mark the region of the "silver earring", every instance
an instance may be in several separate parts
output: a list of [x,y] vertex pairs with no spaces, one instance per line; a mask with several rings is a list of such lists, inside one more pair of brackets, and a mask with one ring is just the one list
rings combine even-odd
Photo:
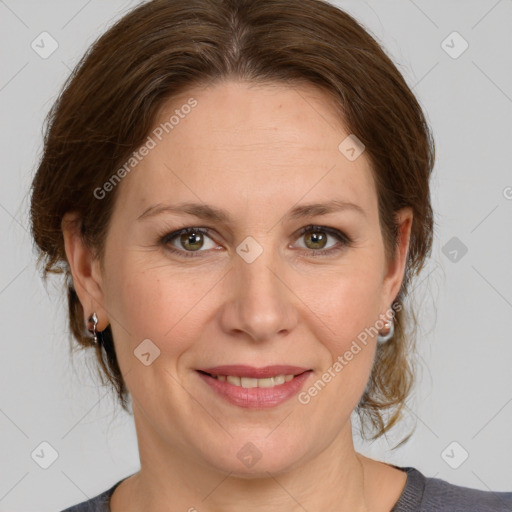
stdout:
[[98,319],[95,311],[89,318],[88,321],[93,324],[92,329],[88,328],[89,331],[92,335],[92,339],[95,344],[98,344],[98,338],[96,328],[98,323]]
[[377,341],[379,344],[383,344],[387,342],[393,337],[394,333],[394,324],[393,319],[391,319],[385,323],[386,331],[387,331],[384,335],[379,332],[378,336]]

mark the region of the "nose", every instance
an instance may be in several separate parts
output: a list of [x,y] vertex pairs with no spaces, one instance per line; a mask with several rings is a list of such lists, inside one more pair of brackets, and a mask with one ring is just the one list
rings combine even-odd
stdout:
[[221,317],[222,329],[228,334],[257,341],[271,340],[290,333],[298,323],[298,313],[296,305],[298,300],[286,279],[286,270],[285,263],[279,261],[270,249],[265,249],[256,260],[249,263],[236,254],[233,269],[226,277],[226,289],[227,297],[222,309]]

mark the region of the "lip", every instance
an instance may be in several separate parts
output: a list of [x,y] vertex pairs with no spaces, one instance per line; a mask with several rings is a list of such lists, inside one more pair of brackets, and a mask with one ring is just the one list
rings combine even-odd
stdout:
[[[279,375],[282,369],[288,369],[295,368],[294,371],[287,373],[296,375],[293,379],[280,385],[275,386],[271,388],[244,388],[230,383],[226,381],[221,381],[201,371],[196,371],[197,375],[219,396],[231,404],[244,408],[257,409],[265,409],[275,407],[285,402],[297,394],[301,389],[306,381],[312,373],[312,370],[306,370],[297,375],[296,372],[297,367],[283,366],[276,366],[257,369],[253,368],[251,369],[260,371],[264,370],[268,373],[262,377]],[[247,370],[248,366],[231,366],[229,367],[217,367],[214,369],[223,368],[229,368],[231,372],[236,368],[244,368],[244,374]],[[237,375],[229,372],[228,371],[227,375]],[[224,372],[217,375],[226,375]]]
[[308,368],[286,365],[275,365],[258,368],[247,365],[223,365],[209,368],[200,368],[196,370],[208,373],[212,375],[229,375],[242,377],[261,378],[274,377],[278,375],[298,375],[309,370]]

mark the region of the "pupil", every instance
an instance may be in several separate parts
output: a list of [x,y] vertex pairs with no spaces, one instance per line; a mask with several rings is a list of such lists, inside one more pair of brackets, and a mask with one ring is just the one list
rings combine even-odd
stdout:
[[[194,249],[199,249],[201,246],[201,234],[197,233],[190,233],[182,235],[182,243],[184,247]],[[190,245],[194,245],[195,244],[199,244],[199,247],[190,247]]]
[[[314,233],[309,233],[308,236],[314,245],[315,244],[319,244],[321,245],[320,249],[321,248],[325,245],[325,236],[322,234],[318,232],[312,232]],[[324,242],[323,244],[321,243]]]

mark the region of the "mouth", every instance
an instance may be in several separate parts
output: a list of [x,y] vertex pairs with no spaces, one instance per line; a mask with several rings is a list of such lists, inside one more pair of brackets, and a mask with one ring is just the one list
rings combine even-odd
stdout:
[[201,379],[218,395],[232,404],[242,407],[253,408],[264,408],[273,407],[287,400],[300,391],[303,385],[313,370],[294,366],[277,366],[257,368],[241,365],[234,366],[234,365],[196,370]]

